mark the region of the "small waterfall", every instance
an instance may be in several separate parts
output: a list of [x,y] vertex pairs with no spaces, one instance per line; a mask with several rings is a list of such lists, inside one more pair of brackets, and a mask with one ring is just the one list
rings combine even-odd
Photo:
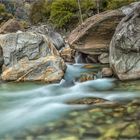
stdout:
[[86,63],[86,55],[79,52],[76,52],[75,58],[75,62],[76,64],[81,63]]

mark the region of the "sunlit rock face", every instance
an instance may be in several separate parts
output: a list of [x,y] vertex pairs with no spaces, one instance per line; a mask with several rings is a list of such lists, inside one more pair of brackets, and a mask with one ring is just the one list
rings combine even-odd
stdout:
[[44,35],[38,34],[40,33],[26,32],[16,32],[18,33],[13,33],[2,35],[0,35],[0,46],[1,46],[3,50],[3,54],[4,62],[2,73],[2,79],[8,81],[38,81],[53,82],[61,80],[64,74],[65,66],[63,59],[61,59],[57,50],[52,43],[49,38]]
[[137,5],[136,9],[124,18],[118,26],[116,30],[116,32],[111,42],[110,47],[110,62],[111,66],[116,74],[119,78],[121,80],[137,79],[140,78],[140,1]]

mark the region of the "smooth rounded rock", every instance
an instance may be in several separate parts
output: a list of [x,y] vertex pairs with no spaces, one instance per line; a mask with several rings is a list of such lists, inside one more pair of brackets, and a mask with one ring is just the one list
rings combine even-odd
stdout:
[[16,32],[18,33],[13,33],[2,35],[0,35],[0,46],[2,47],[3,53],[4,62],[2,72],[2,79],[5,81],[37,81],[52,82],[56,82],[61,80],[64,74],[64,73],[66,66],[63,60],[59,55],[59,53],[52,43],[49,38],[44,35],[38,33],[30,32]]
[[118,77],[121,80],[126,80],[139,79],[140,77],[140,2],[138,2],[136,7],[132,13],[128,15],[122,20],[118,26],[114,35],[111,42],[110,47],[110,65],[114,72]]

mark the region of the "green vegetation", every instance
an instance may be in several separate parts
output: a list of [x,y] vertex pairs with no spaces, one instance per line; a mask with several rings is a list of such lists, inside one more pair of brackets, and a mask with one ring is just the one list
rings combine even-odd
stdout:
[[33,24],[37,24],[38,23],[47,20],[45,19],[49,19],[51,11],[51,8],[53,0],[50,1],[46,0],[40,0],[35,2],[34,2],[32,6],[31,7],[30,15],[30,19]]
[[[0,3],[0,13],[1,17],[6,17],[4,13],[10,13],[19,19],[29,20],[28,19],[28,14],[31,22],[31,23],[36,24],[38,24],[40,22],[44,22],[48,21],[52,23],[58,28],[66,28],[70,27],[74,25],[77,26],[78,23],[82,21],[81,18],[84,20],[89,17],[100,12],[110,9],[115,9],[128,4],[132,2],[138,1],[140,0],[79,0],[81,10],[81,14],[79,11],[79,9],[78,0],[39,0],[32,3],[25,2],[21,2],[14,0],[16,1],[6,2],[5,0],[4,5]],[[10,3],[10,7],[9,5]]]
[[127,5],[133,2],[140,1],[138,0],[111,0],[107,1],[107,9],[115,9],[121,7],[125,5]]
[[[36,24],[43,21],[51,21],[56,27],[61,28],[68,28],[68,26],[73,25],[71,24],[76,25],[79,23],[80,19],[79,9],[77,0],[49,0],[51,1],[45,0],[39,0],[32,5],[30,16],[31,22],[34,24]],[[98,0],[98,4],[96,0],[80,0],[80,5],[82,14],[82,18],[85,19],[95,14],[100,11],[101,12],[110,9],[115,9],[128,4],[132,2],[138,1],[140,0]]]
[[[79,9],[78,5],[77,0],[55,0],[49,1],[45,0],[41,0],[36,2],[32,5],[30,16],[31,21],[33,24],[37,24],[36,23],[48,20],[55,24],[57,28],[58,26],[59,28],[67,26],[70,23],[75,23],[77,24],[79,20]],[[91,0],[83,0],[80,2],[81,8],[83,15],[82,15],[84,19],[88,17],[91,12],[93,13],[93,10],[96,10],[96,3]]]
[[0,4],[0,24],[5,21],[12,17],[12,15],[11,14],[6,12],[6,9],[4,4]]
[[[53,23],[58,27],[64,27],[70,25],[68,24],[73,24],[78,23],[80,15],[79,17],[79,9],[78,4],[76,0],[57,0],[52,3],[51,11],[51,15],[50,18]],[[89,18],[89,13],[92,12],[93,9],[95,9],[95,2],[94,2],[90,0],[82,0],[80,4],[81,6],[82,16],[85,20],[88,16]]]
[[1,14],[6,11],[5,6],[4,4],[0,4],[0,14]]

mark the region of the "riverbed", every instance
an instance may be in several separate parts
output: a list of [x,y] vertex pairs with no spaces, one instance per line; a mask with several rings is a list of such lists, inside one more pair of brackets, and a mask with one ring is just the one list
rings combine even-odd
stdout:
[[119,140],[140,140],[140,92],[140,81],[136,81],[122,82],[116,79],[112,78],[100,78],[100,77],[95,80],[86,81],[81,83],[76,80],[81,76],[81,74],[89,72],[94,74],[100,67],[97,65],[68,65],[67,64],[68,68],[64,77],[64,80],[59,83],[55,84],[36,83],[10,83],[1,83],[0,86],[0,140]]

